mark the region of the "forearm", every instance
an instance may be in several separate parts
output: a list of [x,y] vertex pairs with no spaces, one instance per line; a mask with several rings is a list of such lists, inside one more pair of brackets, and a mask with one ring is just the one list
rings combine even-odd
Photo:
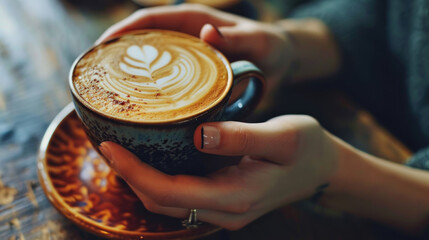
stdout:
[[410,168],[375,157],[359,151],[337,139],[336,141],[339,147],[339,154],[340,164],[338,173],[332,180],[331,185],[326,194],[321,200],[322,204],[341,210],[368,218],[410,231],[419,231],[429,223],[429,173],[421,170]]
[[300,20],[286,19],[278,22],[278,25],[285,30],[291,41],[294,46],[294,58],[288,72],[294,80],[301,80],[306,79],[321,78],[333,75],[339,71],[341,62],[339,50],[327,26],[319,20],[315,19],[304,19]]

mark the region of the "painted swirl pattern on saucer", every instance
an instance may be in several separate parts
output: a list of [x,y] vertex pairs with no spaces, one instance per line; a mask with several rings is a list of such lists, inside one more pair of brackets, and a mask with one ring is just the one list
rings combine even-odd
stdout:
[[205,43],[192,37],[167,31],[159,32],[153,30],[139,34],[125,35],[115,40],[104,43],[92,49],[81,58],[74,69],[72,78],[76,91],[89,105],[115,118],[136,121],[160,121],[180,119],[192,116],[209,108],[228,91],[228,81],[230,77],[225,60],[211,47]]

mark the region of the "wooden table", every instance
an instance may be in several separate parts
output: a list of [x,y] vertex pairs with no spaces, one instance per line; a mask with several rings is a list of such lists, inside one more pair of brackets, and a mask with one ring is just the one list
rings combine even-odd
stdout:
[[[138,7],[130,1],[94,1],[98,3],[110,3],[105,7],[86,7],[76,8],[66,1],[52,0],[0,0],[0,239],[100,239],[75,226],[54,209],[45,196],[37,180],[36,165],[37,150],[44,132],[52,119],[70,100],[67,85],[67,77],[70,66],[76,57],[93,43],[106,27],[128,15]],[[397,162],[404,162],[411,154],[406,147],[375,122],[369,113],[353,105],[341,92],[334,89],[314,89],[304,86],[284,89],[281,102],[294,103],[271,108],[257,116],[263,118],[288,113],[304,113],[313,115],[329,130],[353,145],[369,153]],[[304,201],[271,212],[239,231],[232,232],[222,231],[206,239],[383,239],[387,237],[398,236],[394,231],[377,225],[362,219],[320,207]]]

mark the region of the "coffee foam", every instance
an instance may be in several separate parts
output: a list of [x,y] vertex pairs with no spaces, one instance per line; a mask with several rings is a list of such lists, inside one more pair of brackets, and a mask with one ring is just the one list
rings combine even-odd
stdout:
[[223,58],[207,44],[190,36],[165,31],[159,32],[154,31],[135,35],[126,35],[117,40],[100,45],[83,56],[76,66],[73,73],[73,81],[75,88],[80,96],[93,107],[107,114],[117,118],[139,121],[161,121],[181,119],[194,115],[213,105],[224,93],[228,84],[229,73]]

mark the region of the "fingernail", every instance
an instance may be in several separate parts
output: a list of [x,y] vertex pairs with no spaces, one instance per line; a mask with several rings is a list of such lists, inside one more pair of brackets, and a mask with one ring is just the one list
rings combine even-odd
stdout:
[[220,142],[220,133],[218,129],[218,128],[211,126],[205,126],[201,128],[201,149],[213,149],[218,147]]
[[221,36],[223,39],[224,37],[223,35],[218,28],[212,24],[210,24],[216,31],[220,37]]
[[111,157],[111,152],[109,146],[103,142],[103,143],[100,144],[99,149],[105,158],[111,165],[112,162]]

